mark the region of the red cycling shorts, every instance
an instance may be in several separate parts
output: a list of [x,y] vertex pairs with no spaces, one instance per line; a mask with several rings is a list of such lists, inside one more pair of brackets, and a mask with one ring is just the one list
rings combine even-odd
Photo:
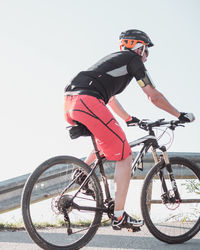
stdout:
[[95,137],[98,147],[104,154],[107,160],[119,161],[127,158],[132,152],[125,135],[119,124],[114,117],[110,111],[102,100],[92,96],[84,95],[77,95],[73,96],[65,96],[65,115],[66,121],[72,125],[75,125],[75,120],[85,125]]

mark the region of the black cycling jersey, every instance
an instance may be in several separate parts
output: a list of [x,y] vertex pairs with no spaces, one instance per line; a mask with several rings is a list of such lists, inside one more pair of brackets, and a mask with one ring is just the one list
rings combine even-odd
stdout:
[[145,75],[146,70],[141,58],[138,54],[130,50],[126,50],[113,53],[105,57],[99,61],[91,67],[86,71],[81,71],[78,75],[74,77],[70,83],[66,86],[65,91],[67,95],[73,95],[77,94],[84,95],[82,94],[94,96],[98,98],[103,99],[106,104],[111,97],[122,92],[134,77],[138,80],[143,79]]

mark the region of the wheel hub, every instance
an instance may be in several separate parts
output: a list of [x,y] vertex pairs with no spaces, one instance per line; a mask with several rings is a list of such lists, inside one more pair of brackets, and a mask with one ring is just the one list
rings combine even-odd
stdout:
[[63,195],[62,197],[57,197],[52,199],[51,206],[52,209],[55,214],[62,214],[66,212],[68,212],[69,213],[72,209],[71,204],[70,200],[71,202],[71,196],[67,195]]

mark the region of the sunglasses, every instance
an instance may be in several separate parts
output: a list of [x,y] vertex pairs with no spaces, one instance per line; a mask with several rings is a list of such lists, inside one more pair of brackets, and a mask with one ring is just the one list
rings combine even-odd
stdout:
[[144,53],[146,53],[146,57],[148,57],[149,53],[148,47],[146,45],[145,48],[144,52],[143,52],[143,48],[141,46],[140,51]]

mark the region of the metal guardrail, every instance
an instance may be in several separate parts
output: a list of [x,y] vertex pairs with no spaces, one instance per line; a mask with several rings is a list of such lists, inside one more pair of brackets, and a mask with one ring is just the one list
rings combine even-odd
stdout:
[[[4,213],[9,211],[20,207],[20,203],[22,190],[25,183],[25,182],[30,174],[26,174],[21,176],[4,181],[0,182],[0,213]],[[55,172],[57,173],[49,173],[45,178],[45,182],[49,189],[49,196],[53,195],[55,194],[56,186],[58,183],[58,174],[62,173],[62,166]],[[152,167],[153,161],[152,157],[150,153],[147,153],[145,157],[144,158],[144,171],[137,171],[134,176],[133,178],[136,179],[144,179],[144,178],[151,167]],[[170,152],[168,153],[169,157],[176,156],[184,157],[193,161],[198,165],[200,166],[200,153],[179,153],[175,152],[171,153]],[[105,166],[106,176],[107,174],[108,179],[112,179],[114,175],[114,168],[115,162],[106,162],[104,166]],[[35,202],[43,197],[42,189],[38,189],[38,190],[35,195]],[[47,198],[49,197],[44,197]]]

